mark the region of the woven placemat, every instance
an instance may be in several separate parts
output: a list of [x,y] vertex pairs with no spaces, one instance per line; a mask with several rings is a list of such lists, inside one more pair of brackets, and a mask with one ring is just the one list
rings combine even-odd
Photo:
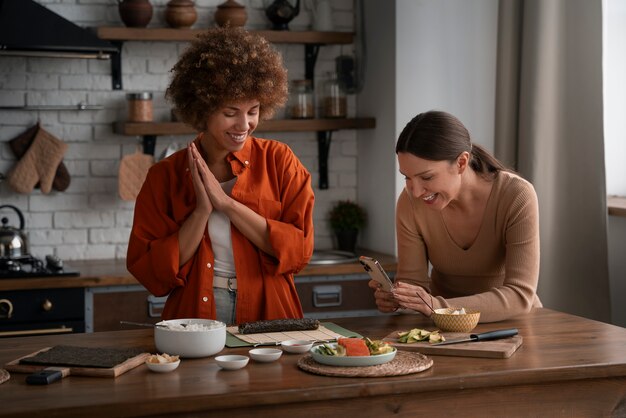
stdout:
[[298,365],[301,369],[311,373],[328,376],[343,377],[374,377],[397,376],[421,372],[430,368],[433,364],[433,360],[423,354],[403,351],[398,351],[394,359],[387,363],[373,366],[355,367],[343,367],[326,365],[316,362],[310,354],[299,359]]
[[8,371],[4,369],[0,369],[0,384],[4,383],[5,381],[9,380],[10,376],[9,372]]

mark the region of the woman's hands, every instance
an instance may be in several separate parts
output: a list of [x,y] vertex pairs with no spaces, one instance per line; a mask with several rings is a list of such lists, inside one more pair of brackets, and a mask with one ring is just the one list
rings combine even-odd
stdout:
[[197,200],[197,210],[205,210],[210,214],[214,208],[223,211],[225,206],[230,198],[223,190],[218,180],[208,167],[198,150],[195,143],[191,142],[188,147],[189,151],[190,166]]
[[206,215],[204,223],[199,229],[203,231],[209,216],[214,209],[224,213],[238,230],[257,247],[268,254],[274,256],[275,252],[270,242],[268,228],[266,219],[246,206],[233,199],[225,193],[216,177],[211,171],[196,147],[195,143],[191,143],[188,148],[189,152],[189,160],[197,201],[197,207],[193,214]]
[[397,311],[400,307],[399,303],[396,301],[394,296],[392,292],[387,292],[381,288],[381,284],[374,280],[370,280],[368,283],[369,287],[375,290],[374,295],[376,304],[379,310],[384,313],[388,313]]
[[396,300],[402,308],[410,309],[419,312],[428,317],[430,317],[432,310],[432,295],[426,291],[423,287],[405,282],[397,282],[394,287],[393,294]]
[[194,144],[190,143],[187,148],[188,154],[189,169],[191,172],[194,189],[196,197],[196,210],[204,214],[210,215],[213,209],[212,203],[203,183],[200,169],[200,165],[205,162],[199,155],[198,151]]
[[432,296],[423,287],[404,282],[396,282],[392,292],[387,292],[381,289],[379,283],[371,279],[368,283],[369,288],[375,289],[374,296],[379,311],[386,313],[394,312],[400,309],[410,309],[421,313],[428,317],[432,314],[432,310],[424,301],[428,301],[432,307]]

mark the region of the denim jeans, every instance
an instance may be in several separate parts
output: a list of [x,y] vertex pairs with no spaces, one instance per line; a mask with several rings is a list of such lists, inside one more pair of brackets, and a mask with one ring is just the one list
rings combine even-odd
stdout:
[[231,291],[228,289],[214,287],[213,289],[217,315],[217,320],[224,322],[227,326],[236,324],[235,316],[236,308],[236,291]]

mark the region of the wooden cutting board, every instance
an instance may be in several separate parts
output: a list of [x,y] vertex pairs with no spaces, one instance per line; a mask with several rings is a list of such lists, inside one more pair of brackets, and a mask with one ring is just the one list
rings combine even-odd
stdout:
[[[473,342],[461,343],[437,346],[427,342],[407,343],[401,343],[397,342],[398,330],[384,337],[384,341],[388,342],[392,345],[401,350],[414,351],[424,354],[450,356],[474,357],[485,358],[508,358],[512,356],[518,348],[522,345],[523,339],[520,335],[498,340]],[[469,338],[469,333],[449,333],[442,333],[446,340],[450,340],[460,338]]]
[[[92,367],[88,361],[82,366],[75,365],[65,366],[57,364],[28,364],[20,363],[21,360],[36,356],[38,354],[49,350],[54,347],[46,347],[46,348],[19,358],[8,363],[3,367],[8,371],[20,373],[32,373],[37,372],[51,366],[63,370],[63,376],[72,375],[76,375],[102,377],[116,377],[144,363],[146,359],[151,355],[147,352],[138,354],[110,367],[93,367],[99,363],[94,360]],[[105,353],[107,349],[98,349],[100,354],[103,350]],[[111,351],[115,351],[115,349],[108,349]],[[72,361],[76,359],[71,358]]]

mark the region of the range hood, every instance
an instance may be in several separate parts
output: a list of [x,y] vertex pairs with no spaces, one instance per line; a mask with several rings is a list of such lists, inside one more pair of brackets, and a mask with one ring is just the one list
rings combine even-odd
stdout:
[[71,22],[32,0],[0,0],[0,55],[23,56],[35,56],[59,58],[88,58],[109,59],[112,54],[118,53],[118,49],[114,45],[107,41],[99,39],[91,30],[81,27]]

